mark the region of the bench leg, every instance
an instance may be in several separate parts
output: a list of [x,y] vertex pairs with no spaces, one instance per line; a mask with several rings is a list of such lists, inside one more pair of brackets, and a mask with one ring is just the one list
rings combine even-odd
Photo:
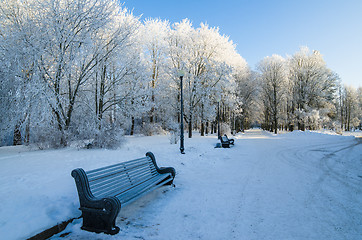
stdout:
[[106,215],[89,212],[84,212],[83,210],[83,225],[81,229],[92,232],[100,233],[102,232],[113,235],[118,233],[120,229],[118,228],[120,227],[115,226],[115,218],[111,219],[109,215],[108,216]]
[[224,148],[230,148],[230,145],[226,143],[223,143],[222,146]]
[[120,210],[120,203],[116,201],[111,201],[114,199],[107,199],[107,200],[103,209],[97,209],[81,208],[82,211],[83,223],[82,229],[88,231],[99,233],[104,232],[104,233],[113,235],[118,233],[120,229],[115,225],[115,221],[118,214]]

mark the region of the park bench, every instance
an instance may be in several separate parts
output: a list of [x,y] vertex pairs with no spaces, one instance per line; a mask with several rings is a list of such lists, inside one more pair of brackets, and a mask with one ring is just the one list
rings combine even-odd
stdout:
[[173,181],[175,176],[175,169],[171,167],[163,168],[158,167],[153,153],[147,152],[145,157],[100,168],[85,172],[82,168],[74,169],[71,174],[75,181],[78,193],[80,204],[80,210],[82,211],[83,223],[82,229],[85,230],[99,233],[102,232],[109,234],[117,234],[120,229],[115,224],[116,218],[121,208],[143,195],[163,185],[173,185]]
[[234,145],[234,139],[229,139],[226,134],[223,137],[222,135],[220,139],[222,147],[225,148],[230,148],[230,145]]

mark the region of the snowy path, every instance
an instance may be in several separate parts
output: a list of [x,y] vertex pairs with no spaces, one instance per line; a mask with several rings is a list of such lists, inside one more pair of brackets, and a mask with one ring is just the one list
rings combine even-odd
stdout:
[[362,183],[360,176],[362,164],[361,149],[361,141],[334,141],[319,139],[308,138],[304,142],[297,138],[298,143],[293,144],[290,139],[283,139],[272,141],[268,144],[259,143],[258,145],[267,147],[261,152],[254,152],[255,159],[259,159],[260,163],[249,186],[245,191],[253,195],[246,198],[245,207],[247,217],[242,220],[241,226],[244,226],[240,235],[244,239],[360,239],[362,235],[362,213],[361,209]]
[[[106,239],[171,239],[215,239],[360,239],[362,235],[361,212],[362,180],[357,174],[361,174],[361,142],[351,138],[313,138],[301,136],[294,138],[273,135],[259,131],[249,131],[239,137],[234,148],[224,149],[206,150],[206,146],[189,147],[186,155],[179,158],[178,174],[175,181],[177,187],[164,193],[160,192],[152,197],[143,199],[121,213],[117,223],[122,230],[118,237],[101,236]],[[94,235],[76,231],[71,237],[86,239]]]
[[185,139],[186,155],[179,154],[178,145],[170,145],[166,136],[142,137],[128,137],[128,143],[119,150],[114,151],[100,150],[76,150],[72,149],[45,151],[30,151],[19,148],[0,148],[0,199],[5,207],[0,210],[0,234],[8,239],[23,239],[32,235],[42,229],[53,226],[58,221],[73,217],[79,216],[78,203],[73,180],[70,176],[70,172],[73,168],[86,166],[86,170],[117,162],[121,157],[125,160],[139,157],[148,151],[153,151],[160,166],[174,166],[178,172],[175,180],[176,188],[162,188],[142,198],[123,209],[117,219],[117,225],[121,228],[121,232],[114,236],[90,233],[80,230],[81,220],[77,220],[60,234],[70,232],[65,238],[56,236],[52,239],[181,239],[345,239],[362,239],[362,146],[361,139],[312,133],[295,132],[276,136],[259,130],[252,130],[237,136],[235,147],[228,149],[213,149],[217,139],[213,136]]

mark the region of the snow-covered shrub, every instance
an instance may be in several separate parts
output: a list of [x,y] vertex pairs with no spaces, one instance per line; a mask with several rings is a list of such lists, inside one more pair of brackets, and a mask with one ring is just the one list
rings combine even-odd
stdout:
[[354,117],[351,122],[353,127],[356,129],[357,129],[360,124],[361,121],[356,117]]
[[180,131],[170,131],[169,138],[170,144],[177,144],[180,137]]
[[168,124],[167,122],[166,130],[170,131],[169,132],[169,136],[170,144],[177,144],[180,137],[180,124],[176,122],[169,122]]
[[230,124],[224,123],[220,123],[220,133],[221,135],[228,134],[226,135],[231,135],[231,129],[229,125]]
[[38,125],[33,127],[31,132],[30,133],[30,144],[35,146],[38,148],[44,150],[42,149],[57,148],[64,147],[64,142],[63,142],[66,138],[66,133],[63,134],[63,137],[59,130],[52,126],[40,125]]
[[96,134],[91,146],[93,149],[93,147],[97,148],[116,149],[121,146],[124,141],[124,131],[118,128],[109,126],[107,127],[103,127],[101,131],[100,129],[97,134]]
[[311,130],[315,130],[320,128],[320,122],[321,118],[320,114],[318,110],[313,109],[308,115],[308,123],[309,127]]
[[162,124],[156,123],[144,123],[142,128],[142,132],[145,136],[149,136],[162,134],[166,134],[166,133],[163,129],[161,125]]

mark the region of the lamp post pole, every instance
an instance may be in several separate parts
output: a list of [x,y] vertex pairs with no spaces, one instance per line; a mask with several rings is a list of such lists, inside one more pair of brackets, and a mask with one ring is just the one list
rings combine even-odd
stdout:
[[180,127],[181,132],[180,135],[180,150],[181,154],[185,154],[184,149],[184,132],[183,117],[184,113],[183,115],[183,75],[184,75],[182,71],[179,72],[180,79],[180,83],[181,99],[181,111],[180,115],[181,120]]

